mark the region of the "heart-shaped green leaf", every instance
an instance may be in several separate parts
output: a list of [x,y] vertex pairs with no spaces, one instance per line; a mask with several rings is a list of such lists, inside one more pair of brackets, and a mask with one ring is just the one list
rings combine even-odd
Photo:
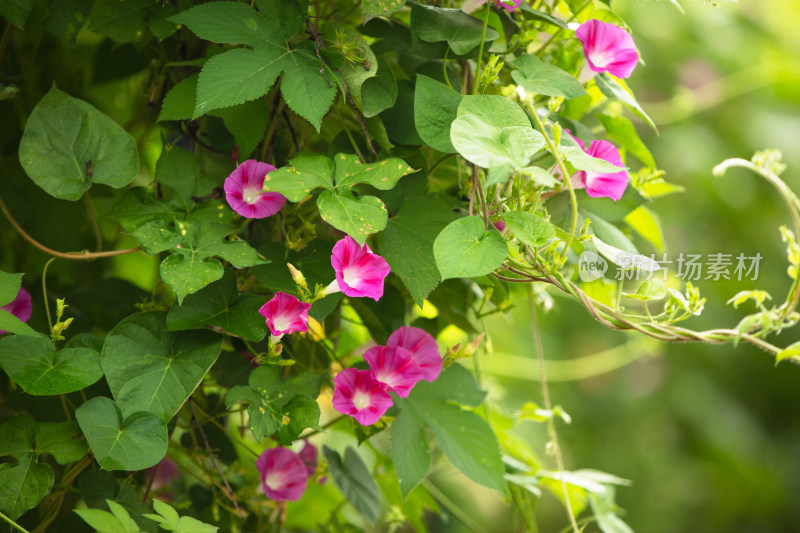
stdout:
[[508,253],[506,242],[500,234],[492,229],[486,230],[483,218],[476,216],[469,216],[457,220],[449,224],[437,237],[434,242],[433,249],[436,262],[443,280],[451,278],[466,277],[475,277],[489,274],[503,263]]
[[216,360],[221,349],[222,336],[209,330],[185,332],[166,332],[165,312],[148,312],[133,315],[122,321],[108,333],[102,351],[101,364],[111,391],[125,418],[145,410],[158,416],[167,423],[191,394]]
[[97,338],[88,334],[78,335],[66,343],[65,347],[57,352],[47,336],[39,334],[35,336],[11,336],[0,339],[0,363],[7,374],[19,384],[26,393],[33,395],[53,395],[64,394],[80,390],[98,381],[102,376],[98,354],[99,342],[81,342],[87,338]]
[[166,425],[155,414],[144,412],[137,412],[123,419],[120,409],[113,400],[103,397],[94,397],[75,410],[75,416],[97,461],[103,469],[110,470],[116,469],[133,471],[146,469],[158,463],[166,454],[168,439]]
[[117,188],[125,186],[136,177],[139,167],[138,155],[135,139],[111,119],[86,102],[72,97],[53,86],[36,106],[28,119],[19,147],[19,159],[28,176],[47,193],[59,199],[78,200],[95,182]]

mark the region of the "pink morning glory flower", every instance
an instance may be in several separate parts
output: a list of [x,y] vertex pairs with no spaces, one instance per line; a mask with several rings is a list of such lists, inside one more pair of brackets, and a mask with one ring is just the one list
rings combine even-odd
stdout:
[[518,8],[522,0],[495,0],[498,6],[501,7],[509,12],[512,12]]
[[286,200],[280,193],[263,191],[263,184],[268,171],[277,170],[273,166],[250,158],[241,164],[225,179],[224,188],[226,195],[226,199],[231,208],[243,217],[260,219],[268,217],[280,211]]
[[264,317],[272,335],[277,337],[286,334],[307,331],[308,315],[311,304],[302,302],[295,297],[286,293],[278,291],[275,296],[259,309],[259,313]]
[[429,334],[420,328],[403,326],[391,334],[387,342],[387,346],[397,346],[409,351],[422,372],[422,379],[432,382],[439,376],[443,365],[441,356],[435,339]]
[[[618,172],[606,173],[587,171],[576,172],[573,176],[573,183],[577,188],[585,187],[587,194],[592,197],[608,197],[615,201],[621,198],[628,184],[629,179],[627,172],[623,170]],[[608,141],[600,140],[593,141],[587,150],[584,143],[580,140],[575,138],[587,154],[606,161],[617,166],[624,166],[620,154],[614,145]]]
[[[0,309],[10,313],[23,322],[27,322],[30,318],[32,313],[32,302],[31,295],[23,288],[21,286],[14,300],[7,304],[0,307]],[[7,332],[3,330],[0,330],[0,335]]]
[[334,245],[331,258],[332,265],[335,271],[336,279],[327,289],[326,293],[342,291],[345,295],[352,297],[369,297],[377,301],[383,296],[384,278],[390,273],[390,267],[383,257],[373,253],[366,244],[362,247],[358,245],[356,241],[349,236],[346,236]]
[[348,368],[341,371],[334,379],[333,407],[339,412],[353,417],[362,425],[371,425],[378,421],[392,405],[393,401],[390,395],[384,390],[384,386],[372,377],[370,371]]
[[619,78],[629,78],[637,64],[639,56],[632,38],[628,32],[613,24],[603,22],[592,18],[580,25],[576,31],[576,36],[583,45],[584,52],[591,70],[595,72],[607,72]]
[[305,443],[298,455],[306,467],[307,473],[309,478],[314,475],[318,462],[316,446],[305,440]]
[[298,454],[288,448],[276,447],[265,451],[256,459],[256,464],[261,476],[262,486],[266,494],[270,499],[278,501],[296,501],[300,499],[306,489],[308,476],[306,465]]
[[373,346],[364,353],[363,358],[369,365],[372,377],[383,384],[391,391],[403,398],[407,397],[412,389],[423,376],[421,369],[409,351],[399,346]]

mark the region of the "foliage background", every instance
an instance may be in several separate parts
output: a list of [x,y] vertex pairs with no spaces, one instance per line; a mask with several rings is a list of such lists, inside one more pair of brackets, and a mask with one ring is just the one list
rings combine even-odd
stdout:
[[[626,520],[634,530],[656,533],[697,532],[792,532],[800,521],[800,405],[796,400],[800,367],[785,365],[776,369],[771,358],[749,346],[637,344],[635,335],[609,331],[597,324],[573,300],[557,299],[554,311],[540,319],[546,359],[563,360],[585,356],[631,341],[634,345],[617,355],[620,362],[631,356],[639,359],[626,367],[588,379],[551,384],[551,394],[573,418],[572,425],[559,425],[560,440],[571,468],[594,467],[634,481],[633,487],[618,489],[616,502],[627,511]],[[746,157],[760,147],[779,147],[789,168],[783,177],[795,191],[800,187],[800,155],[796,140],[800,134],[800,93],[796,89],[800,74],[800,37],[790,21],[800,16],[800,4],[786,0],[723,2],[716,8],[693,1],[682,2],[686,17],[666,2],[649,3],[619,0],[613,6],[631,27],[647,67],[639,68],[629,84],[660,129],[660,137],[645,128],[638,129],[669,181],[685,186],[687,192],[662,198],[654,208],[661,218],[669,254],[760,252],[764,257],[758,283],[697,281],[708,302],[702,315],[687,322],[688,327],[703,328],[735,323],[745,313],[723,303],[738,291],[759,287],[778,295],[787,288],[783,246],[776,228],[787,221],[778,196],[765,183],[738,169],[722,178],[712,177],[711,168],[726,157]],[[493,393],[512,411],[539,396],[524,380],[509,377],[538,375],[527,309],[513,311],[511,321],[496,317],[488,323],[498,353],[486,365],[495,372]],[[541,530],[556,531],[561,510],[554,498],[543,502]],[[540,425],[529,425],[524,437],[544,443],[547,437]],[[789,330],[776,339],[783,344],[798,340],[798,332]]]
[[[628,511],[626,520],[637,532],[791,532],[800,521],[800,406],[795,399],[800,368],[786,364],[775,370],[772,359],[748,346],[664,345],[632,341],[633,336],[605,330],[575,303],[557,298],[555,311],[541,319],[546,359],[563,360],[589,355],[627,342],[636,342],[621,353],[639,359],[626,367],[591,378],[552,384],[553,398],[573,417],[573,425],[558,427],[569,468],[592,467],[634,480],[634,486],[618,490],[617,502]],[[685,17],[666,2],[614,1],[614,7],[634,30],[635,40],[647,64],[629,83],[661,129],[658,139],[643,127],[641,134],[670,181],[686,186],[687,193],[662,199],[655,207],[664,222],[670,252],[760,252],[765,258],[758,286],[778,295],[786,288],[784,247],[775,228],[787,220],[777,197],[764,183],[742,171],[731,171],[724,179],[711,177],[710,167],[727,157],[747,157],[762,146],[782,149],[789,171],[783,176],[796,191],[800,188],[800,152],[795,149],[800,130],[800,94],[796,89],[799,76],[800,36],[791,22],[800,19],[800,6],[791,0],[724,2],[716,10],[698,1],[684,1]],[[148,93],[142,65],[126,46],[112,51],[99,37],[83,33],[72,50],[55,46],[45,35],[37,64],[25,71],[34,89],[0,103],[0,146],[21,135],[21,109],[32,109],[54,81],[60,88],[95,105],[138,138],[142,162],[141,183],[146,183],[160,153],[159,131],[152,126],[158,111],[129,95]],[[123,317],[104,314],[114,300],[137,301],[158,280],[157,260],[137,253],[80,266],[58,260],[49,269],[48,284],[55,295],[67,298],[77,316],[70,332],[88,331],[95,325],[108,330]],[[14,147],[0,154],[0,191],[21,224],[42,243],[61,250],[92,248],[92,234],[81,203],[59,202],[45,194],[23,175]],[[519,307],[509,317],[492,317],[486,323],[496,342],[487,362],[492,397],[511,413],[526,401],[539,401],[538,387],[509,375],[535,376],[528,312]],[[473,518],[488,529],[507,520],[498,498],[446,470],[436,474]],[[28,249],[3,218],[0,222],[0,271],[40,273],[48,256]],[[709,303],[702,317],[693,320],[696,328],[735,323],[743,313],[722,304],[743,286],[722,282],[700,282]],[[12,390],[1,390],[0,418],[7,418],[6,410],[28,407],[39,421],[60,409],[57,398],[32,399]],[[547,496],[539,515],[541,531],[555,531],[563,522],[563,511],[554,498]],[[94,198],[107,239],[113,240],[116,223],[102,218],[117,199],[111,190],[100,188]],[[546,438],[543,426],[530,424],[521,435],[541,450]],[[34,294],[33,328],[47,330],[40,294]],[[109,282],[102,276],[109,265],[113,275],[129,283]],[[775,342],[786,345],[798,339],[791,330]],[[35,35],[19,42],[21,47],[36,47]],[[29,273],[25,287],[35,287],[42,281]],[[442,530],[458,531],[459,523],[451,520]],[[120,235],[121,247],[137,244]]]

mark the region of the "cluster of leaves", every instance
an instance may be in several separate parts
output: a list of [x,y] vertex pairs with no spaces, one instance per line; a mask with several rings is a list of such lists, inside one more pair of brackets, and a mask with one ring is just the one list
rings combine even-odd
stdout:
[[[617,515],[613,487],[626,481],[595,471],[549,471],[527,443],[517,441],[502,430],[527,420],[552,423],[559,410],[530,409],[515,419],[489,403],[479,381],[456,360],[476,351],[482,316],[506,311],[519,296],[513,284],[544,282],[579,298],[607,326],[637,330],[666,340],[701,340],[672,325],[699,312],[704,302],[692,287],[684,294],[651,282],[628,291],[645,302],[662,300],[663,312],[638,323],[619,308],[620,285],[602,279],[579,282],[575,259],[586,250],[619,262],[620,254],[664,249],[659,221],[648,205],[678,189],[664,182],[631,117],[655,127],[624,82],[604,72],[581,84],[577,78],[586,60],[566,21],[597,19],[626,27],[605,1],[525,2],[513,13],[489,3],[473,16],[457,8],[396,0],[159,2],[154,0],[14,1],[0,5],[0,15],[9,22],[0,47],[0,82],[18,72],[14,85],[0,87],[4,115],[18,121],[0,139],[2,165],[13,166],[14,185],[0,188],[9,220],[23,220],[33,236],[14,223],[0,267],[26,273],[26,288],[41,278],[37,302],[64,296],[52,326],[48,309],[37,308],[32,327],[0,309],[0,365],[6,377],[0,393],[12,416],[0,426],[0,513],[42,530],[52,523],[64,530],[77,527],[73,510],[96,531],[265,530],[267,523],[326,531],[363,521],[426,530],[425,509],[458,515],[429,476],[440,455],[468,478],[508,499],[528,526],[543,488],[560,497],[575,516],[587,509],[602,531],[630,531]],[[446,353],[444,373],[433,383],[421,383],[372,428],[331,416],[332,376],[343,367],[362,364],[360,354],[368,343],[384,343],[390,332],[409,323],[437,336],[454,326],[475,343]],[[324,287],[333,279],[332,244],[346,233],[360,244],[367,243],[391,265],[383,297],[378,303],[332,294],[313,302],[311,331],[285,338],[280,345],[269,339],[258,309],[276,291],[309,297],[286,263],[303,273],[309,287]],[[307,498],[287,508],[260,495],[255,456],[268,445],[289,445],[314,435],[337,432],[322,452],[336,487],[314,483]],[[252,157],[275,164],[263,188],[283,194],[289,202],[277,216],[249,221],[234,214],[224,201],[221,183],[237,163]],[[588,154],[567,131],[587,142],[599,137],[616,143],[627,167],[641,167],[619,202],[572,190],[568,175],[580,172],[617,173],[622,168]],[[797,260],[787,306],[765,310],[723,340],[748,340],[797,322]],[[45,63],[40,48],[72,53],[73,46],[94,48],[96,76],[87,87]],[[85,232],[53,207],[84,200],[99,250],[65,254],[49,247],[86,247]],[[158,469],[177,464],[181,472],[166,489],[184,516],[152,496]],[[0,306],[14,300],[23,275],[0,273]],[[44,227],[24,215],[26,194],[39,195],[44,210]],[[47,266],[40,251],[59,257],[55,288],[45,289]],[[800,360],[795,345],[778,357]],[[114,108],[132,99],[130,116]],[[798,245],[786,232],[791,258]],[[104,210],[98,225],[93,205]]]

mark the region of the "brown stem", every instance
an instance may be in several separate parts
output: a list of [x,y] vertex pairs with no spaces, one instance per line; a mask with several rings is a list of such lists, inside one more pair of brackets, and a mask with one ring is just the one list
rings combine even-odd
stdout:
[[90,196],[88,192],[84,195],[84,198],[89,216],[95,236],[96,240],[96,248],[95,253],[101,252],[103,244],[102,236],[94,210],[91,201]]
[[26,232],[24,230],[13,217],[1,197],[0,200],[0,208],[15,230],[24,238],[37,248],[46,253],[53,256],[67,259],[78,260],[89,260],[133,253],[141,250],[140,247],[102,252],[89,252],[87,249],[80,252],[73,252],[65,253],[54,250],[38,242]]
[[228,495],[241,518],[245,519],[246,515],[239,506],[234,493],[215,459],[207,437],[198,419],[192,398],[189,398],[188,402],[190,407],[193,419],[202,438],[212,464],[219,474],[228,492]]

